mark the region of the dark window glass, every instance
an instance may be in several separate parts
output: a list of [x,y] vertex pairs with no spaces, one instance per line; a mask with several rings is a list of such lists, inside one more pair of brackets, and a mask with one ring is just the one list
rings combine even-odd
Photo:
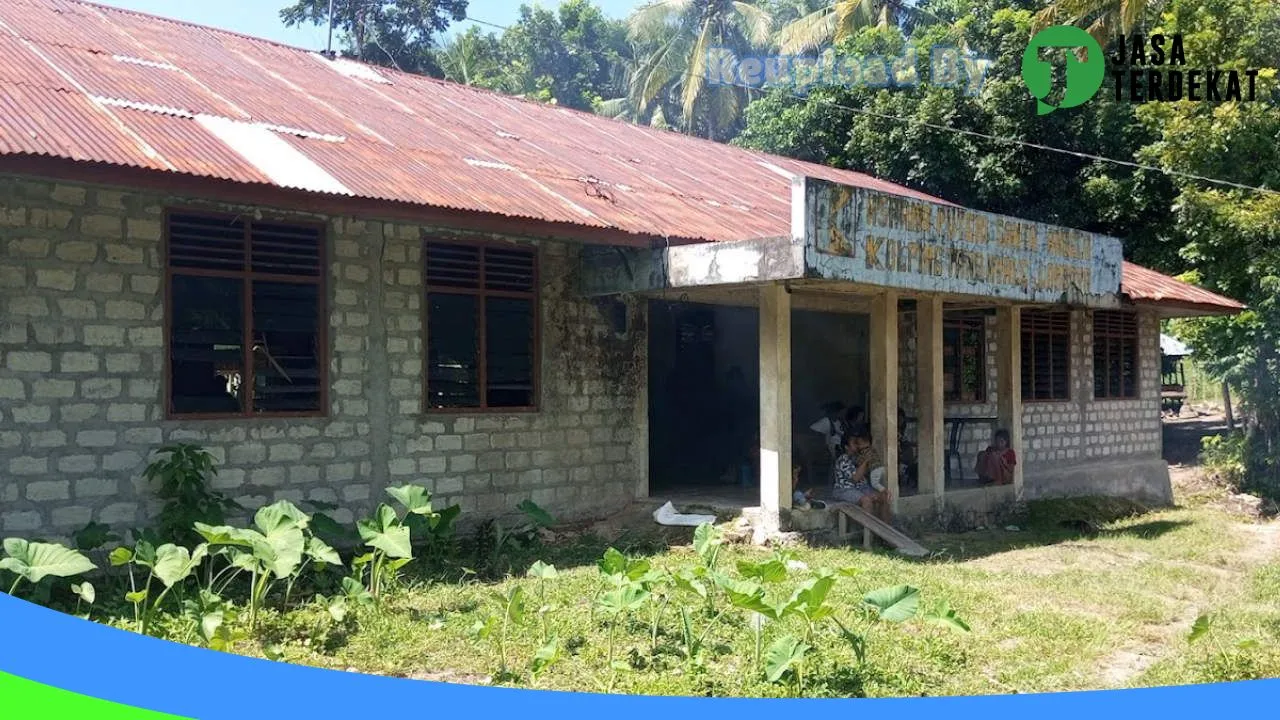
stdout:
[[327,363],[323,349],[323,306],[320,281],[323,273],[322,232],[316,227],[252,221],[239,218],[173,213],[168,216],[167,266],[169,275],[170,330],[168,340],[170,358],[169,411],[171,415],[260,415],[322,413]]
[[536,254],[529,247],[427,241],[424,250],[426,285],[427,404],[430,409],[495,409],[532,408],[537,406],[537,339]]
[[981,315],[966,313],[947,313],[944,319],[943,344],[944,398],[947,402],[984,402],[986,393],[985,354],[985,318]]

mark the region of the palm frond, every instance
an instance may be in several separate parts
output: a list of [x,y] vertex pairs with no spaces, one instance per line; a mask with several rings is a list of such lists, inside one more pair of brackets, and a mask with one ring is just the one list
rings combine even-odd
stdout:
[[800,54],[811,51],[832,41],[835,37],[838,20],[834,5],[814,12],[790,23],[781,29],[778,36],[778,43],[783,54]]
[[755,48],[764,48],[771,45],[774,34],[774,22],[772,16],[764,9],[746,2],[736,1],[733,4],[739,24],[747,41]]

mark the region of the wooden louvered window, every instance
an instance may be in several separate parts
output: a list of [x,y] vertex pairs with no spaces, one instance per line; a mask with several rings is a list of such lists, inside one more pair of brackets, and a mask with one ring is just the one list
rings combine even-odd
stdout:
[[511,411],[536,409],[538,400],[538,311],[536,250],[526,246],[429,240],[424,243],[426,290],[426,407],[430,410],[467,411]]
[[1070,375],[1071,320],[1069,312],[1029,311],[1022,314],[1022,353],[1021,360],[1022,382],[1023,401],[1062,401],[1071,400]]
[[1138,364],[1139,360],[1138,345],[1138,320],[1136,314],[1125,312],[1101,311],[1094,314],[1093,329],[1094,376],[1094,396],[1098,399],[1128,399],[1138,397]]
[[949,312],[944,315],[943,348],[944,400],[948,403],[967,403],[984,402],[986,395],[986,364],[985,317],[980,314],[960,312]]
[[173,211],[166,216],[167,348],[167,415],[171,417],[246,417],[323,415],[327,406],[327,360],[323,294],[324,236],[321,226],[258,221],[242,216],[222,216]]

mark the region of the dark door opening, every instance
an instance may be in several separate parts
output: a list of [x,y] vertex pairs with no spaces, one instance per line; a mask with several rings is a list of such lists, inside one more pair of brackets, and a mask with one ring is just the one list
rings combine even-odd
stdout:
[[[649,376],[650,492],[654,494],[744,486],[749,494],[758,488],[759,405],[759,316],[756,308],[655,301],[650,305]],[[806,487],[823,487],[831,463],[823,437],[809,427],[823,417],[822,405],[834,400],[849,405],[865,405],[869,385],[868,324],[865,315],[794,311],[792,323],[792,449],[795,464],[801,467],[801,483]]]

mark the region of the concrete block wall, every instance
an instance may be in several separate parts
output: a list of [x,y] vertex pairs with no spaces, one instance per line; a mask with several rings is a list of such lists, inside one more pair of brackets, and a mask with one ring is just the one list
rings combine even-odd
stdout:
[[[1139,397],[1121,400],[1094,399],[1092,312],[1081,310],[1072,312],[1071,380],[1072,398],[1068,401],[1024,403],[1023,414],[1023,461],[1026,465],[1029,484],[1038,472],[1063,467],[1112,460],[1160,459],[1161,454],[1159,318],[1149,313],[1139,315]],[[998,414],[996,360],[998,339],[995,318],[988,318],[986,326],[986,403],[947,403],[945,411],[948,416],[994,417]],[[913,312],[900,315],[900,401],[908,415],[916,413],[916,319]],[[991,429],[987,424],[974,423],[966,427],[961,442],[962,459],[969,475],[978,454],[989,444]]]
[[621,508],[643,486],[646,470],[645,313],[643,304],[630,303],[627,329],[617,332],[594,305],[573,293],[576,253],[572,245],[540,241],[542,394],[539,412],[505,415],[423,413],[423,376],[421,238],[440,229],[369,219],[319,217],[328,227],[329,414],[315,419],[165,420],[162,406],[164,355],[162,212],[168,205],[314,221],[318,216],[226,205],[109,187],[0,176],[0,533],[65,537],[92,519],[119,527],[143,526],[157,504],[140,477],[151,452],[166,442],[192,442],[209,448],[221,467],[215,486],[251,509],[279,499],[340,504],[339,519],[350,520],[384,499],[384,488],[409,481],[424,484],[445,504],[457,503],[473,517],[504,515],[528,497],[566,520]]

